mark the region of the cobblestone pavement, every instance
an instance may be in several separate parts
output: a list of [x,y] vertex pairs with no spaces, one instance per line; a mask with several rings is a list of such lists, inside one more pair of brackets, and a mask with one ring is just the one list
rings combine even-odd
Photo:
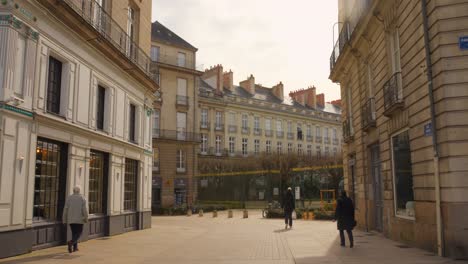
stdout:
[[220,212],[217,218],[212,218],[210,213],[204,216],[154,217],[152,229],[133,232],[108,238],[92,240],[81,244],[79,252],[68,254],[64,246],[37,251],[14,258],[0,260],[0,263],[56,264],[95,263],[127,264],[132,263],[144,264],[155,263],[192,263],[196,264],[229,263],[277,264],[296,263],[344,263],[348,264],[359,263],[385,264],[386,263],[410,264],[468,263],[466,262],[440,258],[429,252],[413,248],[404,248],[400,243],[386,239],[377,234],[356,231],[355,248],[340,248],[338,241],[338,235],[335,223],[322,221],[296,221],[292,230],[285,231],[283,221],[277,220],[262,219],[260,213],[251,211],[249,219],[241,219],[241,212],[235,212],[233,219],[228,219],[226,212]]

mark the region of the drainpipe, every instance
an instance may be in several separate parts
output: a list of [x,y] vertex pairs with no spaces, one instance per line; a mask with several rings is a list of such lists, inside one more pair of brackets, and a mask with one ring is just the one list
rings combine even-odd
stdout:
[[426,61],[427,72],[428,88],[428,93],[430,101],[430,108],[432,128],[432,137],[434,160],[434,181],[436,209],[437,237],[437,251],[439,256],[444,256],[443,226],[441,212],[441,198],[440,183],[439,160],[439,153],[437,145],[437,131],[436,126],[435,107],[433,89],[433,77],[431,55],[429,35],[429,27],[427,9],[427,0],[421,0],[423,21],[424,34],[424,38]]

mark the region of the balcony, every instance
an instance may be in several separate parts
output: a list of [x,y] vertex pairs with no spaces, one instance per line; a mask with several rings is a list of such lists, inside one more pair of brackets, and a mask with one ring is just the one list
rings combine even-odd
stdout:
[[333,138],[333,145],[339,145],[339,141],[338,138]]
[[242,127],[241,129],[241,133],[245,135],[251,134],[250,133],[250,128],[248,127]]
[[216,131],[222,132],[226,129],[225,128],[224,124],[218,123],[216,123],[214,127],[215,132]]
[[268,137],[272,137],[273,135],[273,130],[265,130],[265,136]]
[[158,129],[153,129],[153,139],[157,139],[172,140],[190,142],[201,142],[201,139],[199,133],[187,132],[183,131]]
[[404,107],[403,93],[402,88],[402,80],[401,73],[395,73],[384,85],[383,89],[384,93],[384,116],[391,116],[395,111]]
[[294,139],[294,133],[290,132],[288,132],[287,135],[287,139]]
[[303,135],[302,131],[298,131],[297,134],[297,140],[298,140],[302,141],[303,139]]
[[276,133],[276,137],[279,138],[284,138],[284,131],[277,131]]
[[313,136],[311,135],[307,135],[306,137],[306,141],[309,142],[313,142]]
[[365,132],[371,128],[376,126],[376,118],[375,99],[373,98],[369,98],[363,106],[362,109],[362,127]]
[[330,139],[331,138],[327,137],[322,138],[324,139],[324,144],[330,144]]
[[86,40],[106,56],[112,59],[116,64],[143,84],[155,91],[159,88],[159,76],[157,72],[151,72],[150,67],[151,61],[147,53],[140,48],[120,25],[94,0],[39,0],[38,2],[46,8],[72,30]]
[[316,136],[315,141],[317,143],[322,143],[323,142],[323,138],[320,136]]
[[152,62],[155,62],[160,64],[160,66],[165,66],[176,67],[188,70],[198,70],[202,71],[204,70],[202,66],[201,65],[197,66],[196,67],[195,60],[192,58],[186,58],[178,57],[177,54],[157,54],[156,56],[152,55]]
[[210,127],[210,122],[201,122],[200,125],[200,129],[205,130],[210,130],[211,126]]
[[235,125],[229,125],[228,127],[228,131],[231,133],[236,133],[237,131],[237,126]]
[[187,96],[177,95],[176,98],[176,105],[179,106],[184,107],[188,107],[189,103],[189,97]]
[[347,20],[343,23],[339,23],[342,27],[337,41],[334,44],[333,50],[330,59],[330,72],[332,72],[341,54],[342,54],[346,44],[350,41],[352,35],[360,22],[363,18],[369,11],[371,7],[374,0],[356,0],[354,4],[350,14],[347,15]]
[[343,139],[345,143],[348,143],[354,140],[354,133],[350,119],[348,117],[343,123]]
[[258,128],[254,128],[254,135],[259,136],[262,134],[262,129]]

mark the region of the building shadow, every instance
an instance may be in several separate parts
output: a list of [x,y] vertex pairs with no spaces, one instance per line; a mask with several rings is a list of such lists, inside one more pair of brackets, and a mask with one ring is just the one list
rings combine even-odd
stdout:
[[69,260],[73,260],[81,257],[79,256],[81,255],[74,255],[67,253],[54,253],[56,254],[51,254],[43,255],[28,257],[21,257],[15,258],[17,259],[2,261],[1,259],[0,262],[2,264],[12,264],[31,263],[43,260],[52,260],[50,259],[57,260],[65,260],[63,261]]

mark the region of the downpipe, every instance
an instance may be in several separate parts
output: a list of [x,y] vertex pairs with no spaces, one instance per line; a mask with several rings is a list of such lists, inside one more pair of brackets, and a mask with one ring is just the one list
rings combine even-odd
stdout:
[[428,92],[430,103],[430,109],[432,128],[432,137],[434,160],[434,177],[435,199],[436,220],[437,230],[437,252],[439,256],[444,257],[444,249],[443,226],[441,211],[441,199],[440,182],[439,159],[439,153],[437,143],[437,134],[435,112],[435,107],[433,89],[433,77],[431,55],[429,33],[429,26],[427,10],[427,0],[421,0],[422,14],[423,19],[424,39],[426,62],[426,68],[428,84]]

